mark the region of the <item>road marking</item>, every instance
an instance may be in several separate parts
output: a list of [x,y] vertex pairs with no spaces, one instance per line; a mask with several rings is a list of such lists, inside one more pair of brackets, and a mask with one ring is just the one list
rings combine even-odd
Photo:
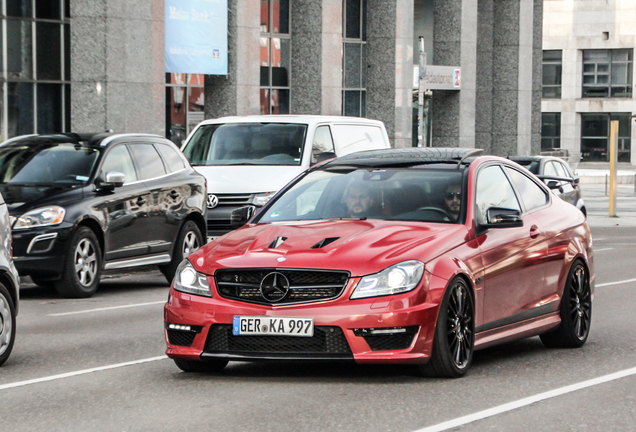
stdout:
[[604,283],[595,285],[596,288],[608,286],[623,284],[627,283],[636,282],[636,278],[632,279],[630,279],[612,282]]
[[541,401],[557,397],[583,389],[634,375],[636,374],[636,367],[635,367],[575,384],[563,387],[542,393],[498,406],[465,416],[441,423],[415,431],[416,432],[438,432],[461,426],[510,411],[518,409]]
[[164,304],[167,302],[164,300],[161,301],[133,304],[101,308],[77,311],[62,313],[49,314],[46,316],[62,316],[78,314],[89,313],[103,311],[119,309],[137,307],[152,305],[160,304]]
[[594,249],[594,252],[598,252],[610,250],[612,250],[615,248],[603,248],[601,249]]
[[159,360],[167,359],[167,356],[163,355],[163,356],[154,357],[110,365],[61,374],[18,382],[0,385],[0,390],[3,390],[18,387],[66,378],[73,377],[90,373],[102,371],[151,362]]

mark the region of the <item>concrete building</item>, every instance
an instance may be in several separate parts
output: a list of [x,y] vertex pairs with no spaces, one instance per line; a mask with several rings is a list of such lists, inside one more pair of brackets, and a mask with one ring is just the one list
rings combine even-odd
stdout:
[[418,36],[425,36],[429,64],[461,67],[461,90],[434,90],[430,111],[429,145],[475,147],[497,154],[536,154],[540,147],[541,60],[542,0],[228,0],[228,76],[164,73],[165,0],[2,0],[2,59],[0,126],[3,139],[26,133],[105,130],[158,133],[180,142],[201,119],[221,116],[278,113],[364,116],[384,121],[394,147],[409,147],[417,143],[414,135],[413,66],[419,62]]
[[619,120],[618,149],[618,161],[636,164],[636,154],[630,150],[636,132],[631,117],[636,111],[634,88],[633,50],[636,45],[636,2],[632,0],[544,0],[543,51],[542,149],[557,147],[568,150],[574,160],[591,161],[609,161],[610,120]]

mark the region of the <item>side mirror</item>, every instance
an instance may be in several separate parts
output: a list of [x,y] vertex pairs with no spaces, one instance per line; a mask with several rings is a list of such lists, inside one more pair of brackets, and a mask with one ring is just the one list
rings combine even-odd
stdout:
[[251,206],[245,206],[247,207],[242,207],[232,211],[231,216],[231,224],[233,228],[238,228],[244,225],[251,219],[254,214],[255,207]]
[[523,220],[520,211],[512,209],[496,207],[489,207],[486,212],[487,220],[486,228],[502,228],[523,227]]
[[119,172],[113,172],[115,171],[106,173],[105,179],[105,183],[113,186],[114,187],[119,187],[123,186],[125,180],[125,176],[123,173]]
[[548,188],[553,190],[554,189],[558,189],[559,187],[559,186],[558,182],[554,180],[551,180],[547,182],[547,184]]

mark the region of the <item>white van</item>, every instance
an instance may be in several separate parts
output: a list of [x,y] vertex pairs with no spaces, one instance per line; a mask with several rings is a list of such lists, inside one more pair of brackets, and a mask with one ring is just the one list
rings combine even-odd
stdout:
[[209,237],[217,237],[231,231],[231,212],[238,208],[251,205],[261,207],[279,190],[299,174],[314,164],[323,160],[364,150],[391,148],[384,124],[380,121],[351,117],[284,115],[228,117],[203,121],[192,132],[181,148],[195,169],[206,177],[208,192],[207,224]]

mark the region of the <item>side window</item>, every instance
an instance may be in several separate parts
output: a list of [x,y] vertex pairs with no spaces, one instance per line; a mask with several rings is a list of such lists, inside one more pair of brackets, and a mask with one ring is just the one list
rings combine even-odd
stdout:
[[140,180],[146,180],[156,178],[166,174],[166,170],[162,161],[157,151],[152,144],[138,143],[129,146],[140,173]]
[[319,160],[318,156],[322,153],[335,153],[333,141],[329,126],[321,126],[316,129],[314,136],[312,147],[312,164],[318,162]]
[[337,150],[337,155],[340,156],[346,155],[354,152],[366,150],[380,149],[385,148],[385,143],[381,127],[360,125],[333,125],[333,133],[336,138]]
[[125,183],[130,183],[138,180],[134,165],[128,149],[126,145],[118,145],[110,150],[105,157],[102,167],[102,176],[109,172],[122,172],[125,176]]
[[544,169],[544,175],[553,176],[558,176],[556,169],[553,163],[554,162],[546,162]]
[[567,173],[567,172],[564,168],[564,166],[560,163],[556,162],[554,163],[557,173],[557,175],[560,177],[570,177]]
[[160,153],[170,172],[175,172],[184,169],[185,165],[183,159],[177,150],[166,144],[162,144],[158,143],[154,146]]
[[477,215],[481,221],[486,221],[486,212],[489,207],[498,207],[512,209],[521,211],[513,189],[507,178],[501,168],[495,165],[482,169],[478,174],[476,195]]
[[506,167],[505,168],[506,172],[509,176],[519,192],[521,199],[526,207],[526,211],[531,211],[546,204],[548,200],[548,195],[543,189],[528,177],[516,170]]

